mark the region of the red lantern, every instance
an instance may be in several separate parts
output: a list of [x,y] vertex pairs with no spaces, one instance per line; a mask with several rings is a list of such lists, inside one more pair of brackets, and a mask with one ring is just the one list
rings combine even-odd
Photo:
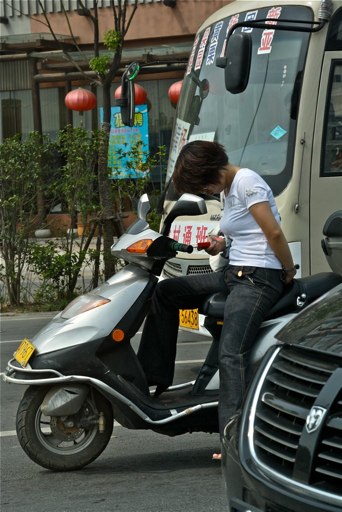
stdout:
[[65,97],[65,103],[66,107],[72,110],[77,111],[82,111],[80,112],[91,110],[95,108],[97,102],[95,94],[87,90],[82,88],[78,88],[69,92]]
[[[147,92],[143,87],[138,84],[134,84],[134,91],[135,105],[139,105],[146,104],[147,100]],[[114,95],[115,99],[119,99],[121,96],[121,86],[119,86],[115,91]]]
[[182,80],[172,84],[169,88],[168,92],[168,96],[172,104],[172,105],[176,106],[178,102],[180,95],[183,82]]

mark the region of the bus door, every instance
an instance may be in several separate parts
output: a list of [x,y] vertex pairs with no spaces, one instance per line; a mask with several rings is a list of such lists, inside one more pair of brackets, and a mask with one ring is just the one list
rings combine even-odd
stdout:
[[326,52],[324,59],[317,108],[312,158],[310,204],[310,246],[311,274],[327,269],[325,257],[321,248],[321,244],[323,227],[328,217],[338,210],[342,211],[342,56],[341,51]]

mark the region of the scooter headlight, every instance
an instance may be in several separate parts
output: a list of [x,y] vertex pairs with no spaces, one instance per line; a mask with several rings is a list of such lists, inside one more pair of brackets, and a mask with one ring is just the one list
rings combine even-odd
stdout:
[[76,298],[63,310],[60,316],[65,319],[69,319],[77,315],[98,307],[102,306],[110,302],[110,299],[108,299],[99,295],[92,294],[88,294]]

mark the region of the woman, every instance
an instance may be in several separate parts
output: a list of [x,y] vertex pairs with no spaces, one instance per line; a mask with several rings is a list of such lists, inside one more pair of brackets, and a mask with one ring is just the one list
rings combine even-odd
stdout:
[[[225,198],[224,212],[220,224],[220,230],[231,242],[229,253],[229,264],[224,271],[169,279],[160,282],[154,294],[150,311],[146,319],[138,355],[150,385],[157,385],[156,395],[164,391],[173,380],[180,309],[200,308],[208,295],[217,292],[227,293],[219,352],[220,389],[219,396],[219,427],[221,436],[229,418],[239,409],[247,386],[246,371],[251,348],[259,328],[267,313],[282,294],[284,285],[291,282],[296,272],[288,244],[280,227],[280,218],[271,189],[261,177],[254,171],[231,164],[222,146],[218,143],[205,141],[195,141],[183,146],[176,163],[173,178],[175,188],[179,193],[188,192],[192,193],[219,194],[223,191]],[[225,249],[226,239],[215,237],[206,251],[211,255],[217,255]]]

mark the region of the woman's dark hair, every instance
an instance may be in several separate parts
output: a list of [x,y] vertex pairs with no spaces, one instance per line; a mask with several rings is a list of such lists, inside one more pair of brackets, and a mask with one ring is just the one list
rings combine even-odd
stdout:
[[184,145],[177,159],[173,175],[173,181],[175,189],[179,193],[201,193],[206,186],[210,185],[216,185],[220,180],[220,176],[219,171],[229,163],[228,157],[223,146],[216,142],[197,140]]

